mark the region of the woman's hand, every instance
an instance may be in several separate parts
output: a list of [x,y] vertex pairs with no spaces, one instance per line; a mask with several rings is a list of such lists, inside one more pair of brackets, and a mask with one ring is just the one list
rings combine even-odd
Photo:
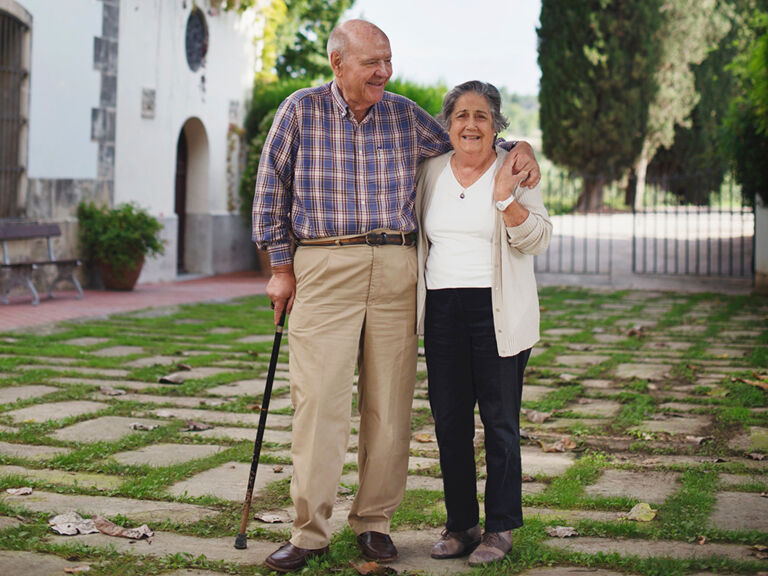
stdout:
[[[509,156],[501,169],[496,173],[493,198],[494,204],[498,201],[503,201],[508,199],[515,191],[521,183],[525,181],[530,175],[526,172],[519,172],[514,175],[508,166]],[[529,212],[517,199],[506,207],[502,214],[505,226],[512,227],[520,225],[528,218]]]

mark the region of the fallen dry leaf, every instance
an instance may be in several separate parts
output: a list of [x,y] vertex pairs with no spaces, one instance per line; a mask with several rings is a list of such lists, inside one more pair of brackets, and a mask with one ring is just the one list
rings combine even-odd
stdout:
[[214,427],[208,424],[203,423],[193,420],[185,420],[186,431],[199,431],[211,429]]
[[643,326],[639,325],[635,325],[626,332],[626,336],[632,337],[636,336],[641,338],[645,336],[645,330]]
[[154,414],[158,417],[163,418],[171,418],[175,416],[175,415],[172,411],[168,410],[159,410]]
[[249,405],[247,408],[253,411],[261,411],[261,407],[262,408],[260,404],[252,404],[254,405]]
[[539,439],[539,443],[541,447],[543,452],[547,453],[560,452],[565,452],[565,448],[560,441],[550,444],[548,444],[540,440]]
[[158,425],[140,423],[134,422],[129,425],[130,428],[134,430],[145,431],[150,431],[158,428]]
[[117,389],[109,386],[104,385],[99,388],[99,391],[103,394],[110,396],[114,396],[125,395],[126,391],[121,389]]
[[545,528],[548,535],[552,537],[563,538],[578,536],[578,533],[573,527],[561,526],[550,527]]
[[80,566],[69,567],[65,567],[63,570],[64,573],[69,574],[78,574],[85,573],[90,571],[90,565],[78,565]]
[[292,521],[292,519],[288,512],[284,510],[275,510],[271,511],[266,511],[258,513],[254,517],[254,518],[263,522],[268,523],[287,523]]
[[145,523],[137,528],[130,529],[119,526],[104,518],[97,515],[93,519],[93,523],[97,530],[102,533],[111,536],[120,537],[137,540],[145,538],[152,538],[155,534]]
[[184,363],[178,363],[176,366],[178,370],[183,371],[191,371],[192,367],[188,364]]
[[765,454],[759,453],[750,453],[749,456],[750,459],[758,461],[761,461],[765,459]]
[[544,422],[553,415],[548,412],[541,412],[531,409],[524,409],[520,411],[525,415],[527,420],[533,423],[539,424]]
[[100,531],[95,527],[93,519],[83,519],[80,515],[75,512],[70,512],[53,517],[49,522],[51,530],[63,535],[70,535],[98,533]]
[[521,477],[521,481],[524,483],[534,482],[535,480],[536,479],[532,476],[527,474],[523,474]]
[[7,493],[14,496],[23,496],[32,494],[33,490],[31,487],[20,487],[18,488],[12,488],[6,489]]
[[160,377],[158,381],[159,383],[168,384],[181,384],[185,381],[185,377],[181,374],[175,373],[177,374],[172,374]]
[[397,574],[395,569],[381,565],[376,562],[372,561],[358,564],[354,562],[350,561],[350,565],[362,576],[380,576]]
[[437,441],[435,435],[428,433],[418,433],[413,436],[413,440],[420,443],[431,443]]
[[699,445],[714,439],[712,436],[690,436],[690,435],[685,437],[686,441],[690,442],[694,444]]
[[282,465],[274,465],[272,469],[274,473],[282,473],[284,469]]
[[707,541],[707,540],[706,536],[702,535],[701,535],[698,540],[697,543],[700,545],[704,545]]
[[768,559],[768,546],[757,544],[750,547],[751,551],[750,554],[760,559]]
[[758,387],[766,391],[768,391],[768,382],[749,380],[744,380],[744,382],[752,386]]
[[634,506],[623,518],[627,520],[641,522],[649,522],[655,518],[657,514],[657,510],[651,508],[648,503],[642,502]]

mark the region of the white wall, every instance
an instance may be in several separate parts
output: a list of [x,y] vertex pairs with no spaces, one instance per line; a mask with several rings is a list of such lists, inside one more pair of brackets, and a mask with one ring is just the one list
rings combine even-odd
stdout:
[[99,106],[100,90],[100,73],[94,69],[94,37],[102,34],[102,2],[95,0],[18,0],[32,15],[30,90],[29,158],[28,173],[29,178],[90,179],[97,177],[98,144],[91,141],[91,109]]
[[755,290],[760,293],[764,294],[768,294],[768,206],[763,203],[758,196],[756,199],[757,206],[756,211],[755,234]]
[[[253,9],[241,16],[231,11],[210,16],[206,0],[196,2],[204,10],[209,33],[209,44],[205,65],[194,73],[187,64],[185,49],[185,29],[193,2],[171,2],[152,0],[122,0],[120,4],[120,22],[116,127],[115,202],[136,201],[160,217],[170,217],[174,212],[176,148],[178,136],[186,119],[197,117],[205,127],[209,148],[209,166],[206,198],[188,198],[189,211],[213,213],[226,212],[226,155],[230,100],[240,101],[239,116],[235,122],[241,124],[252,87],[257,58],[253,40],[262,21]],[[155,117],[150,119],[140,116],[143,88],[156,90]]]

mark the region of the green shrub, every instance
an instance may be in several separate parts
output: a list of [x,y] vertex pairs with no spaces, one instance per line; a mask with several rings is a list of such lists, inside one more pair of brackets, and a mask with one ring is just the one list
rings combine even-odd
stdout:
[[92,202],[82,202],[78,205],[77,214],[79,225],[79,240],[86,257],[93,262],[109,262],[116,268],[132,266],[139,255],[154,255],[163,253],[164,247],[158,235],[164,226],[145,210],[140,208],[134,203],[127,203],[112,209],[105,206],[99,206]]

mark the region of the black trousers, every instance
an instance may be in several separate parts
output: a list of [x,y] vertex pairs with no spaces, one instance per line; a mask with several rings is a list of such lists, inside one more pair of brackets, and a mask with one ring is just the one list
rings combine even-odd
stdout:
[[427,291],[424,344],[428,374],[429,399],[436,429],[447,512],[447,531],[464,531],[479,523],[474,443],[475,426],[474,408],[477,401],[484,428],[487,474],[485,494],[485,531],[501,532],[522,526],[520,437],[519,432],[519,418],[524,372],[530,353],[530,348],[512,357],[498,356],[493,320],[490,288],[458,288]]

